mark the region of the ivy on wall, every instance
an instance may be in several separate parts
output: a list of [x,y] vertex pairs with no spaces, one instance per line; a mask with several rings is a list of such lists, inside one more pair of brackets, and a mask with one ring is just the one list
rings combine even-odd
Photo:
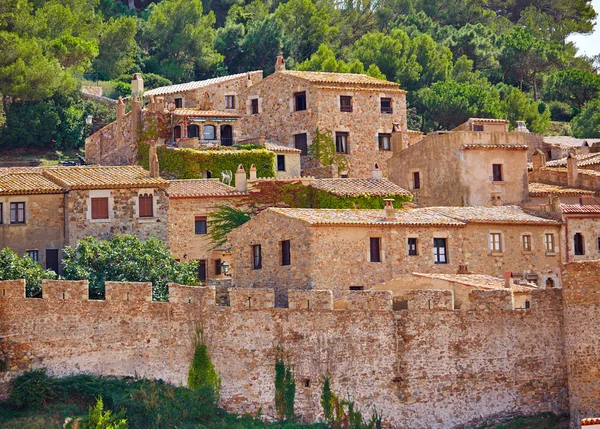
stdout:
[[294,373],[290,364],[285,361],[290,359],[284,352],[282,348],[278,346],[276,350],[275,363],[275,404],[278,421],[294,421],[295,417],[294,408],[296,387]]
[[[247,173],[253,163],[256,167],[258,177],[275,177],[274,163],[275,159],[275,153],[264,149],[215,151],[211,150],[179,149],[172,149],[165,146],[158,146],[157,153],[161,172],[170,178],[187,179],[203,178],[205,170],[211,172],[213,178],[221,178],[221,171],[232,171],[232,180],[231,185],[235,185],[235,172],[241,163]],[[149,168],[149,144],[145,142],[138,142],[138,159],[143,168]]]

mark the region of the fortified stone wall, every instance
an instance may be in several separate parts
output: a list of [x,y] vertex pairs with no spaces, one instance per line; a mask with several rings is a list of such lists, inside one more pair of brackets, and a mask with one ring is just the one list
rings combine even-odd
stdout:
[[114,121],[87,138],[85,144],[85,152],[86,160],[89,164],[108,165],[129,165],[134,164],[137,157],[137,146],[135,142],[137,130],[134,126],[133,113],[128,111],[123,117],[122,122]]
[[408,310],[392,312],[391,293],[384,291],[347,292],[348,310],[333,310],[332,291],[289,291],[289,308],[273,308],[274,291],[257,289],[230,289],[230,306],[215,306],[215,289],[170,285],[170,303],[150,302],[150,284],[107,283],[106,301],[87,301],[87,282],[44,281],[42,299],[25,299],[23,281],[0,281],[0,358],[8,364],[9,371],[1,374],[1,387],[5,389],[10,378],[27,369],[45,367],[56,376],[85,372],[107,375],[135,375],[162,379],[175,384],[185,384],[192,356],[194,333],[202,326],[214,364],[222,376],[221,404],[231,411],[257,413],[260,409],[268,419],[274,416],[274,359],[277,345],[287,352],[296,377],[296,412],[305,421],[313,421],[321,417],[320,396],[322,375],[331,373],[333,390],[342,398],[351,398],[368,416],[375,406],[383,416],[386,427],[421,428],[450,428],[483,421],[488,418],[547,412],[564,413],[567,408],[567,383],[562,334],[562,303],[558,289],[534,293],[530,310],[513,310],[510,297],[504,292],[480,292],[470,297],[477,311],[455,311],[449,291],[415,291],[409,300]]
[[538,182],[567,187],[574,187],[587,190],[597,191],[600,187],[600,171],[581,169],[578,170],[578,179],[575,184],[569,186],[568,179],[567,168],[554,168],[546,167],[535,171],[529,172],[528,177],[529,182]]

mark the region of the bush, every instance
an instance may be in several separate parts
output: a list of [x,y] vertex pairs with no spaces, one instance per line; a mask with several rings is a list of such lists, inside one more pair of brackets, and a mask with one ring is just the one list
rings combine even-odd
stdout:
[[34,261],[27,255],[21,257],[9,248],[5,248],[0,251],[0,280],[15,280],[26,279],[26,296],[31,297],[35,296],[41,291],[42,279],[54,279],[58,276],[51,270],[44,270],[40,264]]
[[547,103],[551,113],[551,117],[552,121],[569,122],[573,118],[574,114],[574,109],[568,104],[563,102],[555,101]]
[[19,409],[38,409],[45,405],[57,397],[58,386],[55,380],[47,376],[45,368],[27,372],[12,381],[9,399],[9,403],[13,406]]

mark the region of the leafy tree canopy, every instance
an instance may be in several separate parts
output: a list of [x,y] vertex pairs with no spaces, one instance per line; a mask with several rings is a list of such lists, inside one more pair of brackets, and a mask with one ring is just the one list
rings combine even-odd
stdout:
[[580,114],[575,117],[572,121],[572,127],[574,136],[581,138],[600,138],[600,99],[596,99],[587,103],[583,108]]
[[21,257],[9,248],[0,249],[0,280],[15,280],[26,279],[26,293],[28,297],[38,295],[41,289],[43,279],[54,279],[58,276],[51,270],[44,270],[39,263],[35,262],[27,255]]

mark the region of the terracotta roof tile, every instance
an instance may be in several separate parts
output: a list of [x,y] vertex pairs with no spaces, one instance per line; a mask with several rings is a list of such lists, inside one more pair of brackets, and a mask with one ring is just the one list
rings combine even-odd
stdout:
[[428,209],[467,223],[472,223],[521,224],[559,224],[557,220],[544,217],[540,214],[530,214],[526,212],[521,208],[516,206],[480,206],[476,207],[431,207]]
[[600,139],[581,139],[569,136],[544,136],[543,139],[544,143],[552,145],[566,146],[573,147],[581,147],[586,141],[589,146],[595,143],[600,143]]
[[[600,164],[600,153],[592,153],[588,154],[581,154],[575,155],[577,162],[578,167],[582,167],[592,165],[596,165]],[[559,159],[546,162],[546,167],[565,167],[567,164],[567,156]]]
[[[414,272],[413,276],[443,280],[477,288],[496,290],[506,289],[506,283],[504,279],[483,274],[442,274],[422,273]],[[520,283],[515,285],[510,289],[517,292],[527,292],[537,289],[536,285],[532,283]]]
[[229,118],[238,118],[242,117],[239,114],[231,112],[208,110],[210,111],[191,108],[182,108],[176,109],[172,113],[176,116],[189,116],[206,117]]
[[167,188],[168,182],[161,178],[154,178],[150,177],[148,171],[138,166],[74,166],[72,167],[50,167],[44,169],[44,176],[56,183],[69,189],[105,189],[128,188],[140,188],[150,187]]
[[246,195],[239,192],[233,187],[225,184],[216,178],[214,179],[201,179],[179,180],[173,180],[169,181],[168,193],[170,197],[175,198],[207,197],[212,196],[233,196]]
[[509,124],[509,121],[504,119],[488,118],[468,118],[470,119],[466,122],[473,122],[492,123],[505,124]]
[[566,214],[600,214],[600,205],[573,205],[561,204],[560,207],[561,211]]
[[587,195],[594,195],[597,193],[595,191],[566,187],[557,185],[553,185],[536,182],[530,182],[528,186],[529,186],[529,195],[536,197],[552,195],[572,196]]
[[468,144],[462,144],[462,148],[466,150],[473,149],[495,149],[518,150],[527,150],[529,146],[522,144],[514,144],[516,143],[508,144],[501,144],[479,143],[470,143]]
[[172,94],[195,90],[207,86],[224,82],[246,76],[251,72],[244,73],[243,73],[220,77],[200,81],[196,81],[173,85],[156,88],[144,92],[144,96],[151,96]]
[[0,176],[7,175],[5,174],[24,173],[40,173],[44,170],[43,169],[42,167],[2,167],[4,168],[0,168]]
[[585,426],[600,425],[600,418],[582,418],[580,422],[581,426]]
[[396,210],[397,218],[393,220],[384,220],[383,215],[383,210],[363,210],[341,209],[309,209],[287,208],[269,208],[265,212],[274,212],[281,215],[297,219],[313,225],[412,225],[417,226],[438,225],[448,227],[460,227],[465,226],[464,222],[454,219],[426,209]]
[[0,195],[13,195],[36,194],[54,194],[63,193],[64,189],[46,178],[41,173],[13,173],[0,176]]
[[313,187],[329,192],[339,196],[348,196],[371,195],[376,196],[399,195],[409,196],[411,193],[392,182],[387,179],[381,179],[377,180],[373,179],[341,178],[336,178],[332,179],[315,179],[312,183]]
[[281,145],[269,142],[265,142],[265,148],[268,150],[276,152],[302,153],[301,152],[301,151],[302,150],[291,147]]
[[399,89],[399,84],[397,83],[375,78],[364,74],[340,73],[306,71],[284,70],[279,73],[300,78],[316,84],[325,84],[329,83],[334,84],[342,84],[379,86],[380,87],[387,86]]

